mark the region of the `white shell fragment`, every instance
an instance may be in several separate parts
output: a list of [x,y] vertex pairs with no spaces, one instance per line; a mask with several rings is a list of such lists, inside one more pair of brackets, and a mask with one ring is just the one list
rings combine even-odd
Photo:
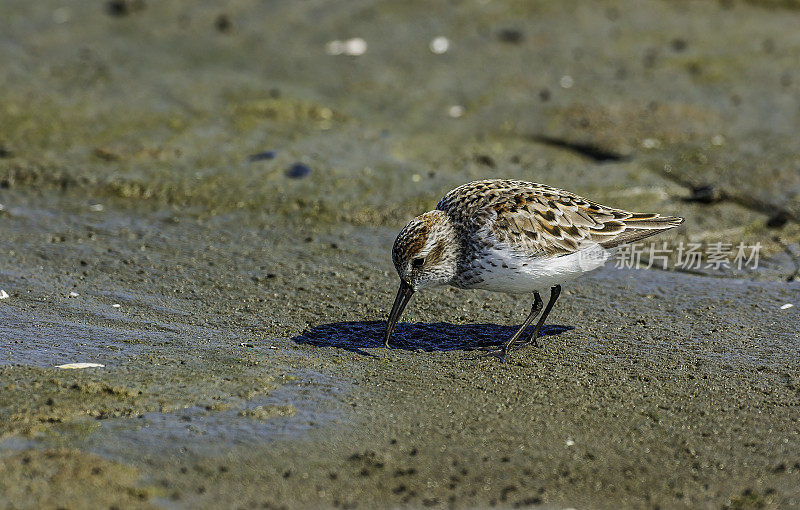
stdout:
[[362,38],[353,38],[344,41],[338,40],[334,40],[327,43],[325,47],[326,53],[330,55],[336,55],[359,56],[364,54],[367,49],[367,42]]
[[658,139],[654,138],[645,138],[641,143],[642,147],[646,149],[655,149],[660,147],[661,143]]
[[435,38],[430,42],[429,47],[431,52],[435,54],[442,54],[448,51],[450,44],[449,40],[446,37],[440,36]]
[[448,108],[448,115],[452,118],[459,118],[463,116],[465,111],[464,107],[460,105],[453,105]]
[[10,297],[9,295],[5,290],[1,289],[0,290],[0,299],[6,299]]
[[119,308],[122,306],[119,304],[115,304],[117,303],[111,305],[113,306],[111,307],[115,308]]
[[55,366],[55,368],[64,369],[75,369],[96,368],[102,368],[106,366],[102,364],[92,363],[79,362],[81,363],[71,363]]
[[77,292],[73,291],[71,291],[68,296],[72,298],[79,297],[79,294]]
[[356,56],[362,55],[366,52],[367,48],[367,44],[365,40],[361,38],[354,38],[345,42],[345,55]]
[[791,303],[786,303],[780,307],[781,310],[785,310],[793,307],[794,305]]
[[327,43],[325,47],[326,53],[330,55],[339,55],[343,54],[344,50],[344,42],[339,40],[334,40]]

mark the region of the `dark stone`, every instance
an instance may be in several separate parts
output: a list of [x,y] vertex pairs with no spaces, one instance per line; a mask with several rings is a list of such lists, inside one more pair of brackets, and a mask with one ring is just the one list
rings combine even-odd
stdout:
[[270,150],[258,153],[248,156],[248,162],[255,162],[265,160],[269,160],[273,159],[276,155],[275,151]]
[[290,178],[296,179],[300,179],[306,177],[311,174],[311,169],[307,165],[300,163],[294,163],[286,172],[286,176]]
[[722,192],[712,185],[702,185],[693,187],[691,191],[691,195],[684,200],[688,202],[694,202],[706,204],[716,203],[724,198]]
[[144,0],[111,0],[106,3],[106,10],[107,14],[117,17],[123,17],[131,14],[135,12],[144,10],[146,6]]
[[789,214],[785,211],[778,211],[769,218],[766,223],[767,227],[774,228],[780,228],[784,226],[791,219]]
[[546,102],[550,100],[551,96],[551,93],[549,89],[546,88],[539,91],[539,97],[542,102]]
[[218,32],[225,33],[229,33],[233,30],[233,25],[228,15],[224,14],[217,15],[214,25]]
[[685,50],[687,46],[687,41],[683,39],[679,38],[677,38],[672,40],[670,44],[671,44],[672,49],[677,52],[681,52]]
[[502,28],[497,33],[497,38],[502,42],[512,44],[520,44],[525,38],[524,34],[521,30],[512,28]]
[[494,160],[491,156],[484,154],[479,154],[475,156],[475,161],[483,166],[487,166],[491,168],[495,168],[496,164]]

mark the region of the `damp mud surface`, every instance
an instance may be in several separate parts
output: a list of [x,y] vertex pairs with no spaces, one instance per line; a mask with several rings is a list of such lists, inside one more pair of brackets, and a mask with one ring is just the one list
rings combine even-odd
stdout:
[[[529,508],[792,508],[800,506],[800,119],[800,10],[795,2],[387,2],[24,2],[5,1],[0,28],[0,287],[0,378],[0,508]],[[760,245],[758,267],[681,267],[674,249],[665,262],[645,250],[642,269],[608,265],[565,287],[537,346],[513,351],[504,365],[481,350],[506,340],[529,311],[531,298],[445,288],[415,295],[397,327],[392,350],[383,347],[382,332],[398,284],[389,253],[395,235],[410,217],[430,209],[447,190],[472,179],[502,177],[544,182],[620,208],[683,216],[684,225],[656,239],[671,246]],[[363,37],[367,50],[359,56],[332,54],[330,42]],[[450,42],[443,54],[430,50],[437,36]],[[103,365],[84,369],[54,368],[69,362]]]

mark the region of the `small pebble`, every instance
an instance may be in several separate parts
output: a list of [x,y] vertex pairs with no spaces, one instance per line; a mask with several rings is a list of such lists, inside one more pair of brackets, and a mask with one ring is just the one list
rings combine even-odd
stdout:
[[685,50],[687,46],[687,41],[683,39],[679,38],[677,38],[672,40],[670,44],[673,50],[677,52],[681,52]]
[[547,88],[540,90],[539,95],[540,100],[543,102],[547,102],[551,97],[551,92]]
[[290,178],[296,179],[300,179],[305,177],[311,174],[311,169],[307,165],[300,163],[294,163],[286,172],[286,176]]
[[521,43],[524,39],[524,34],[521,30],[512,28],[505,28],[498,31],[497,36],[500,41],[511,44],[517,44]]
[[567,440],[566,438],[565,445],[568,447],[570,447],[574,445],[575,443],[575,441],[569,438]]
[[9,295],[5,290],[1,289],[0,290],[0,299],[6,299],[10,297]]
[[233,25],[228,15],[224,14],[219,14],[214,23],[216,30],[222,33],[228,33],[232,31]]
[[103,160],[108,161],[117,161],[122,159],[122,155],[117,149],[108,147],[97,147],[94,151],[94,155]]
[[438,36],[431,41],[429,47],[431,52],[435,54],[442,54],[447,52],[449,48],[450,44],[449,40],[447,38],[442,36]]
[[326,53],[330,55],[336,55],[359,56],[364,54],[367,49],[367,44],[365,40],[361,38],[354,38],[344,41],[338,40],[334,40],[327,43],[325,47]]
[[448,115],[452,118],[459,118],[463,115],[465,110],[463,106],[459,105],[453,105],[449,107],[448,111]]
[[114,308],[121,308],[121,305],[120,304],[116,304],[116,303],[111,306]]
[[248,162],[254,162],[274,159],[276,155],[275,151],[269,150],[262,152],[258,153],[248,156]]
[[333,40],[326,43],[325,50],[327,54],[332,55],[339,55],[343,54],[344,50],[344,42],[339,40]]
[[655,149],[660,147],[661,143],[658,139],[654,138],[645,138],[641,143],[642,147],[646,149]]
[[479,164],[493,168],[497,165],[494,160],[490,155],[483,154],[479,154],[475,156],[475,161]]
[[345,41],[345,49],[344,54],[350,56],[359,56],[365,53],[367,49],[367,44],[365,40],[361,38],[353,38]]
[[574,79],[570,76],[569,75],[566,75],[562,76],[559,82],[560,86],[565,89],[568,89],[574,86]]
[[55,366],[55,368],[66,369],[73,369],[96,368],[102,368],[106,366],[102,364],[80,362],[82,363],[71,363]]
[[79,296],[80,295],[76,292],[73,291],[69,293],[69,297],[74,298]]
[[785,310],[793,307],[794,305],[791,303],[786,303],[780,307],[781,310]]
[[104,206],[101,204],[91,204],[89,207],[90,210],[94,212],[101,212],[104,210]]
[[106,10],[107,14],[117,17],[123,17],[135,12],[143,10],[146,6],[144,0],[111,0],[106,3]]
[[723,196],[722,192],[712,185],[694,186],[691,191],[691,196],[685,200],[691,202],[697,202],[707,204],[715,203],[722,200]]

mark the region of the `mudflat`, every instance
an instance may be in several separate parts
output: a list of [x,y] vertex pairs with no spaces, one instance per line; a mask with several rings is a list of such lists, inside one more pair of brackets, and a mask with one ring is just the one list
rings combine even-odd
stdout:
[[[8,1],[0,23],[0,287],[9,296],[0,300],[0,507],[241,508],[523,507],[568,508],[790,508],[800,506],[800,285],[796,281],[800,264],[800,72],[800,9],[792,2],[325,2],[119,2],[75,4]],[[532,304],[527,297],[445,289],[415,295],[395,333],[396,349],[386,350],[381,337],[398,282],[390,258],[392,239],[410,217],[430,209],[448,189],[478,178],[517,178],[562,187],[606,204],[685,217],[684,226],[656,239],[670,246],[760,245],[758,265],[683,268],[674,249],[663,263],[645,250],[640,269],[612,263],[565,287],[538,347],[514,351],[504,365],[474,349],[507,339]],[[79,361],[104,366],[73,370],[54,367]],[[335,54],[357,37],[358,55]]]

